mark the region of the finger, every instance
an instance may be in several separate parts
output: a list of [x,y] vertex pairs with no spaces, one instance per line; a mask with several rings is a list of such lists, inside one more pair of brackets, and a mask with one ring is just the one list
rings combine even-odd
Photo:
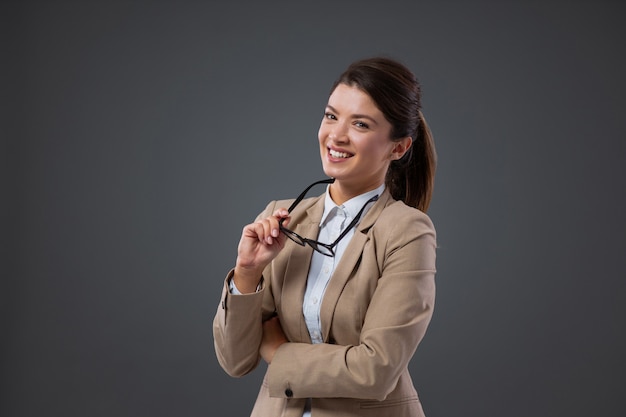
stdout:
[[278,208],[273,214],[273,216],[279,219],[288,217],[289,215],[289,213],[287,209],[283,208]]
[[271,245],[273,243],[273,239],[275,232],[278,228],[278,222],[275,217],[270,216],[270,217],[264,219],[259,222],[262,227],[263,231],[263,239],[264,243]]
[[280,234],[279,223],[282,219],[288,217],[289,213],[286,209],[280,208],[273,213],[273,215],[265,219],[267,221],[267,225],[268,229],[267,228],[268,235],[274,238],[278,238]]
[[[282,219],[282,224],[286,226],[289,222],[290,218],[289,216],[290,214],[288,210],[284,208],[279,208],[281,209],[276,210],[273,215],[277,220],[279,223]],[[277,228],[277,232],[279,232],[278,227]]]
[[265,232],[265,228],[262,221],[257,221],[257,222],[250,224],[244,228],[244,237],[255,239],[262,243],[266,242],[267,235]]
[[267,219],[269,227],[270,235],[276,239],[279,235],[280,231],[279,230],[279,225],[280,219],[283,217],[277,217],[275,212],[275,215]]
[[272,226],[269,219],[263,219],[258,222],[259,228],[260,226],[261,231],[259,234],[263,243],[272,244]]

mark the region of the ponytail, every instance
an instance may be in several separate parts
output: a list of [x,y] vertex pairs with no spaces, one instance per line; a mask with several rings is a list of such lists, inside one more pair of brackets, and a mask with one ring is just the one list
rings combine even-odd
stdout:
[[419,122],[410,148],[400,160],[392,161],[388,170],[385,183],[391,193],[392,197],[422,211],[427,212],[433,193],[437,157],[432,133],[420,109],[418,110]]

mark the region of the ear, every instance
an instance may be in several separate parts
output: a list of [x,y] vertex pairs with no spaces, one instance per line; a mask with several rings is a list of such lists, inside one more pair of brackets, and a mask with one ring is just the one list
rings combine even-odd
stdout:
[[391,160],[400,160],[409,149],[412,143],[412,137],[405,137],[397,141],[394,141],[394,145],[392,149]]

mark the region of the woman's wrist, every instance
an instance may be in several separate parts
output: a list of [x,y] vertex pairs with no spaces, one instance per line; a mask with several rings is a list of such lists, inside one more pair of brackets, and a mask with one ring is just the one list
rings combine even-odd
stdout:
[[248,269],[236,266],[232,278],[235,285],[238,290],[243,294],[256,292],[262,277],[262,271],[258,271],[257,269]]

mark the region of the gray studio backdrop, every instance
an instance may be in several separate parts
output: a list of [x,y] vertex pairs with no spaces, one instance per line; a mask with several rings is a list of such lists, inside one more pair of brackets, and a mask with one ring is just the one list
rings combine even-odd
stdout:
[[306,184],[323,177],[316,142],[317,129],[332,81],[354,59],[381,54],[400,59],[415,71],[423,84],[423,109],[435,136],[439,158],[435,196],[429,212],[438,229],[438,297],[433,322],[410,367],[428,416],[622,416],[623,410],[626,307],[625,146],[626,83],[624,6],[619,2],[406,1],[224,2],[163,1],[151,2],[20,2],[3,3],[2,156],[3,161],[0,416],[246,416],[250,411],[265,366],[242,379],[229,378],[215,361],[211,324],[225,274],[234,263],[240,231],[271,199],[295,196]]

